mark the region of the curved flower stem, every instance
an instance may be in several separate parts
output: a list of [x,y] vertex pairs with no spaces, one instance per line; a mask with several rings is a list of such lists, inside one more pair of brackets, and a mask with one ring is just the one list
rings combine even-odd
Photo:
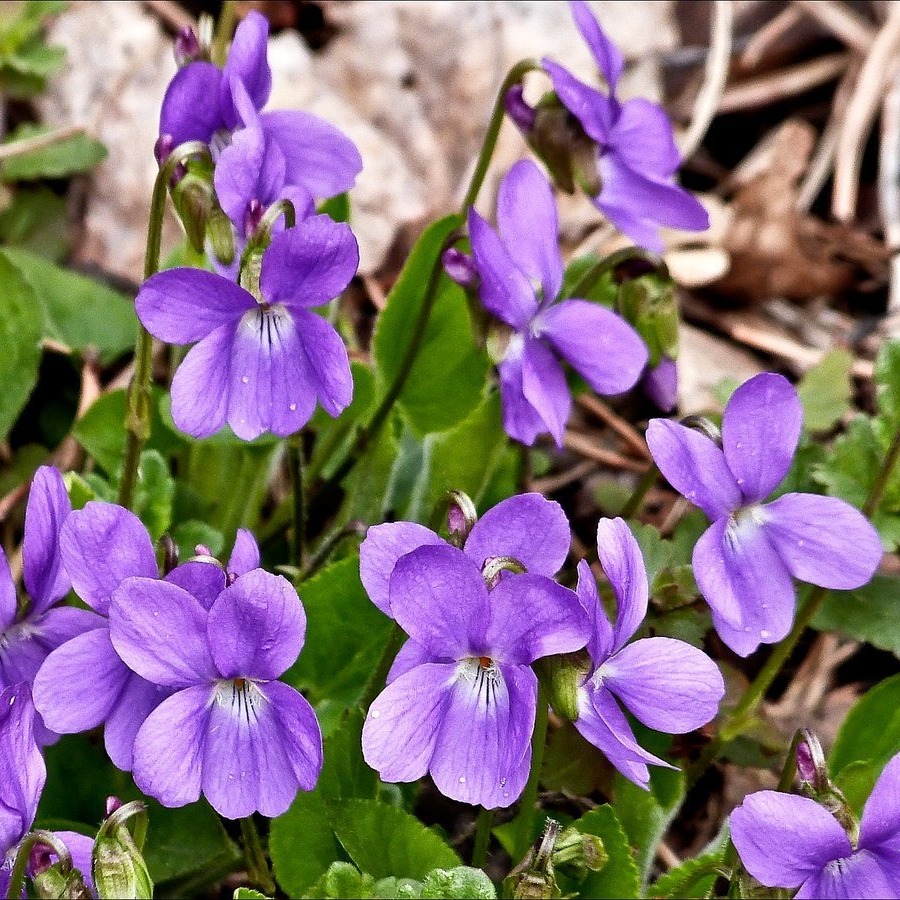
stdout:
[[[368,424],[359,431],[344,461],[328,479],[326,484],[339,484],[349,473],[380,431],[404,388],[421,347],[436,299],[439,280],[443,271],[442,260],[443,249],[451,243],[455,236],[451,235],[437,255],[429,276],[421,308],[414,324],[407,350],[387,391]],[[496,146],[505,110],[504,102],[507,91],[528,72],[542,69],[537,60],[527,59],[519,62],[510,69],[499,90],[476,165],[461,207],[461,215],[465,216],[480,191]]]
[[53,849],[59,859],[63,871],[67,873],[72,869],[72,863],[71,856],[65,844],[52,832],[39,830],[27,834],[19,844],[16,850],[15,860],[9,882],[7,896],[8,900],[19,900],[23,895],[28,864],[30,860],[32,851],[36,845],[43,844]]
[[667,274],[668,270],[663,260],[659,257],[637,246],[630,246],[621,249],[599,260],[585,271],[569,292],[572,298],[582,298],[604,275],[623,263],[633,260],[640,260]]
[[252,882],[266,895],[274,895],[275,883],[268,866],[260,839],[252,816],[240,819],[240,827],[245,859],[249,876]]
[[484,869],[487,859],[487,853],[494,817],[493,810],[480,807],[478,815],[474,843],[471,860],[471,867]]
[[536,720],[531,744],[532,752],[530,774],[520,801],[517,819],[517,845],[512,855],[515,860],[524,856],[533,840],[534,823],[537,811],[537,795],[546,742],[549,714],[549,704],[546,690],[539,680],[537,700]]
[[[818,612],[828,592],[827,588],[815,587],[801,604],[792,629],[784,640],[774,647],[769,657],[734,709],[726,717],[716,737],[707,746],[699,758],[686,772],[686,781],[689,788],[693,786],[717,755],[722,746],[742,733],[774,680],[787,660],[793,652],[803,633]],[[869,518],[877,510],[892,473],[900,457],[900,430],[898,430],[880,468],[863,508],[863,513]]]
[[223,66],[227,57],[228,44],[233,34],[237,20],[237,5],[235,0],[225,0],[222,5],[221,11],[216,25],[210,50],[211,61],[219,67]]
[[507,92],[528,72],[542,70],[541,63],[533,59],[525,59],[514,65],[509,71],[498,92],[489,122],[485,138],[468,188],[461,206],[461,214],[466,215],[469,207],[474,204],[480,191],[496,146],[505,111],[505,100]]
[[[126,447],[118,498],[119,505],[130,509],[133,502],[141,451],[150,434],[150,386],[152,363],[152,336],[140,323],[135,350],[135,372],[128,389],[126,412]],[[144,281],[159,272],[162,231],[166,198],[170,182],[177,167],[193,156],[209,156],[208,146],[198,141],[190,141],[176,147],[161,167],[156,177],[152,195],[144,267]]]

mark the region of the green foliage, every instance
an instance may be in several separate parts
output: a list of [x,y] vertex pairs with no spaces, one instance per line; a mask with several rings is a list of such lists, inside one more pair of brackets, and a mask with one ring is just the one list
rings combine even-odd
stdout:
[[[27,150],[6,157],[0,164],[0,178],[6,182],[25,181],[47,178],[62,178],[88,171],[105,158],[106,150],[102,144],[81,132],[58,140],[39,149]],[[4,142],[5,147],[20,141],[27,141],[51,133],[52,129],[42,126],[26,123],[15,129]]]
[[815,366],[807,372],[797,387],[804,410],[804,426],[811,431],[827,431],[840,422],[849,410],[852,393],[851,371],[852,357],[847,350],[838,349],[830,352]]
[[499,394],[492,394],[456,427],[448,431],[428,435],[424,440],[421,462],[418,466],[410,503],[403,518],[427,523],[434,515],[435,510],[443,505],[448,491],[455,489],[467,493],[477,505],[499,461],[501,454],[507,443],[502,425]]
[[[685,796],[684,774],[680,771],[651,767],[650,791],[640,788],[616,772],[613,790],[615,811],[632,845],[636,850],[636,862],[641,875],[642,885],[646,886],[659,845],[680,808]],[[656,754],[662,754],[671,740],[668,735],[662,736],[641,728],[638,738],[641,746]]]
[[609,857],[605,866],[598,872],[590,872],[576,885],[567,884],[568,879],[560,878],[560,886],[577,892],[579,896],[599,900],[607,898],[637,898],[640,894],[641,882],[640,873],[633,857],[627,835],[614,809],[607,803],[590,811],[571,824],[579,832],[599,836]]
[[[463,290],[442,273],[438,279],[434,305],[416,358],[399,399],[399,406],[406,420],[419,436],[449,429],[464,419],[479,404],[483,393],[487,363],[485,355],[475,345]],[[380,384],[383,390],[394,381],[401,371],[425,297],[431,274],[439,259],[447,238],[463,221],[457,214],[438,221],[427,228],[415,246],[389,296],[376,328],[372,347]]]
[[255,890],[243,887],[235,889],[233,896],[233,900],[270,900],[265,895]]
[[40,33],[46,17],[65,9],[65,3],[54,0],[30,0],[16,5],[9,4],[6,13],[0,20],[0,83],[5,94],[16,99],[27,98],[44,90],[47,78],[59,69],[65,58],[65,52],[62,48],[46,45]]
[[313,578],[300,585],[299,592],[307,613],[307,636],[304,649],[297,662],[284,677],[289,683],[309,693],[314,704],[327,699],[346,708],[358,700],[381,655],[392,623],[370,601],[360,581],[358,556],[354,555],[327,567]]
[[5,438],[28,399],[37,381],[41,353],[40,342],[42,331],[41,313],[35,293],[21,269],[6,256],[0,252],[0,283],[3,287],[3,310],[0,316],[0,386],[0,439]]
[[93,280],[64,269],[26,250],[6,248],[3,253],[24,275],[34,291],[43,314],[43,336],[58,341],[76,351],[82,352],[91,347],[99,353],[101,363],[108,364],[132,348],[134,343],[138,325],[132,302],[128,297]]
[[327,215],[337,222],[349,222],[351,217],[351,204],[349,194],[345,192],[330,198],[320,203],[317,209],[317,213]]
[[5,245],[27,250],[42,258],[58,262],[68,255],[71,245],[70,229],[67,220],[66,199],[43,185],[18,187],[8,206],[0,200],[0,241]]
[[[860,415],[851,422],[846,432],[835,441],[831,456],[815,468],[816,477],[825,485],[829,493],[861,508],[871,493],[889,448],[900,427],[900,341],[885,341],[876,362],[875,379],[878,395],[878,413],[873,419]],[[885,548],[890,550],[900,545],[900,466],[895,466],[882,494],[882,499],[871,518],[880,533]]]
[[[108,475],[115,476],[120,469],[124,458],[125,438],[125,420],[127,405],[126,391],[122,389],[104,394],[93,403],[82,418],[75,423],[72,434]],[[184,444],[173,433],[164,428],[157,412],[157,399],[162,393],[158,388],[151,388],[151,435],[146,446],[166,457]]]
[[705,898],[710,896],[723,860],[723,853],[719,851],[698,856],[685,862],[661,876],[650,888],[647,894],[649,898],[697,898]]
[[[589,254],[572,260],[565,268],[564,277],[560,295],[565,298],[577,296],[573,293],[574,288],[592,267],[599,263],[601,258],[595,254]],[[618,287],[613,279],[611,271],[607,271],[595,281],[591,287],[578,295],[579,299],[587,299],[608,307],[614,307],[618,291]]]
[[413,816],[404,811],[373,800],[352,799],[338,801],[329,805],[330,819],[336,835],[348,855],[357,866],[377,878],[392,876],[422,879],[434,868],[451,868],[461,865],[459,857],[438,834],[425,826]]
[[857,762],[867,762],[877,767],[879,771],[900,749],[900,675],[896,675],[879,683],[858,700],[849,713],[837,734],[828,760],[829,770],[833,776],[839,776],[845,767]]
[[377,881],[370,875],[362,873],[351,863],[335,862],[304,896],[310,898],[326,898],[330,900],[353,898],[388,900],[392,898],[428,898],[435,900],[455,898],[459,900],[494,900],[497,891],[482,870],[460,866],[452,869],[435,869],[421,881],[413,879],[388,876]]
[[876,575],[869,583],[853,591],[829,591],[812,624],[817,630],[838,632],[859,641],[867,642],[880,649],[900,655],[900,579],[894,576]]

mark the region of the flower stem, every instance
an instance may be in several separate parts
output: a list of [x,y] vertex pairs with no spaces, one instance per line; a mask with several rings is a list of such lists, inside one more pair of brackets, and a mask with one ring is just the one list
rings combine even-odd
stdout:
[[291,547],[291,564],[299,569],[303,569],[305,553],[306,521],[306,510],[304,494],[304,471],[305,467],[302,432],[291,437],[288,448],[288,456],[291,475],[293,502],[293,537]]
[[665,264],[660,258],[637,246],[629,246],[614,252],[608,256],[600,259],[586,270],[573,287],[569,293],[572,298],[584,298],[600,279],[604,275],[622,263],[634,260],[643,260],[658,270],[661,269],[666,270]]
[[471,867],[484,869],[487,860],[487,852],[493,824],[493,810],[480,807],[478,815],[471,861]]
[[[403,391],[421,347],[436,299],[439,280],[443,271],[441,251],[436,257],[428,279],[421,308],[414,324],[408,346],[392,382],[368,424],[359,431],[345,459],[328,480],[326,484],[338,484],[346,477],[366,451],[388,418],[393,407]],[[540,62],[526,58],[512,67],[503,82],[497,96],[484,140],[461,209],[461,215],[465,216],[481,189],[492,157],[495,150],[505,110],[504,101],[507,91],[528,72],[541,69]]]
[[237,20],[237,5],[235,0],[224,0],[219,17],[217,21],[210,51],[211,61],[218,66],[223,66],[227,57],[228,44],[233,34]]
[[391,628],[381,659],[369,680],[360,699],[359,704],[364,711],[368,708],[384,687],[384,683],[396,656],[404,641],[405,632],[395,621]]
[[[774,647],[769,657],[734,709],[727,715],[717,735],[707,746],[696,762],[687,770],[686,781],[689,788],[693,786],[717,755],[721,748],[744,731],[767,691],[796,647],[803,633],[816,615],[828,593],[828,588],[815,587],[801,604],[794,625],[785,639]],[[884,459],[863,508],[864,513],[868,518],[877,510],[893,471],[900,457],[900,430],[898,430]]]
[[535,725],[531,744],[532,754],[530,773],[519,804],[519,811],[516,823],[517,827],[517,845],[512,855],[515,860],[524,856],[533,840],[534,832],[534,824],[537,812],[537,797],[546,741],[549,715],[549,707],[546,689],[539,681]]
[[266,895],[273,895],[275,890],[275,884],[269,869],[258,833],[252,815],[239,820],[245,859],[250,880]]
[[497,94],[485,137],[469,186],[461,206],[461,214],[466,215],[470,206],[474,204],[482,186],[497,143],[505,112],[505,98],[509,89],[519,82],[526,73],[543,69],[538,60],[526,59],[517,63],[510,69]]
[[[126,412],[126,448],[117,502],[128,509],[133,503],[141,452],[150,434],[150,385],[152,365],[152,336],[140,323],[135,351],[135,372],[128,389]],[[155,181],[152,195],[144,267],[144,281],[159,272],[163,220],[168,189],[175,169],[191,156],[209,156],[209,150],[203,142],[191,141],[178,146],[160,168]]]
[[659,474],[659,468],[653,463],[641,478],[620,512],[621,517],[626,519],[636,514],[639,510],[650,488],[655,484]]

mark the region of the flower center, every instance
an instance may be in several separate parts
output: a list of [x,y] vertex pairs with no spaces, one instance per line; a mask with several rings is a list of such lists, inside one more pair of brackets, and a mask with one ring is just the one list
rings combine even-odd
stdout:
[[214,702],[218,705],[231,711],[232,715],[243,720],[249,725],[255,725],[266,699],[255,682],[244,677],[237,677],[233,679],[223,680],[217,683],[214,695]]

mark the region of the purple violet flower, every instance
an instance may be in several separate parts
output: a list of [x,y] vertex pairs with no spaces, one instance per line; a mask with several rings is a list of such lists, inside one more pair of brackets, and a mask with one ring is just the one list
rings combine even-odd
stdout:
[[317,398],[330,416],[337,416],[350,403],[353,387],[347,351],[338,333],[327,320],[310,310],[337,297],[355,275],[359,259],[357,243],[348,226],[318,214],[275,236],[262,257],[259,300],[241,286],[213,273],[189,268],[176,268],[156,274],[144,283],[136,299],[136,313],[151,335],[172,344],[196,343],[177,370],[172,385],[172,415],[177,427],[196,437],[208,437],[228,422],[237,436],[250,441],[267,430],[283,437],[297,432],[312,415]]
[[[490,557],[510,557],[521,563],[529,573],[551,577],[557,573],[565,560],[570,548],[571,535],[568,521],[560,505],[538,493],[527,493],[506,499],[486,512],[473,526],[465,542],[464,552],[480,570]],[[425,526],[410,522],[396,522],[370,526],[360,548],[360,578],[371,600],[385,615],[392,616],[389,587],[392,574],[399,558],[425,545],[448,546],[444,539]]]
[[497,204],[498,233],[472,208],[469,214],[469,229],[474,261],[480,277],[479,296],[487,311],[512,329],[498,368],[505,430],[514,439],[531,446],[539,434],[549,431],[560,447],[572,402],[560,358],[568,362],[597,393],[607,395],[622,393],[635,385],[648,359],[647,349],[635,330],[613,311],[583,299],[557,300],[563,282],[563,265],[558,243],[557,213],[550,184],[532,161],[524,160],[514,164],[501,183]]
[[810,798],[768,790],[751,793],[730,815],[731,838],[744,866],[750,874],[766,887],[799,888],[794,898],[832,898],[838,900],[857,898],[900,898],[900,756],[895,756],[885,767],[865,805],[860,823],[859,838],[854,847],[844,829],[829,811]]
[[[270,96],[272,84],[271,72],[266,58],[269,23],[260,12],[251,11],[238,27],[223,70],[208,62],[196,60],[180,69],[168,87],[162,104],[158,147],[166,149],[165,156],[181,143],[194,140],[210,144],[214,157],[229,143],[234,131],[248,124],[246,106],[242,107],[241,96],[246,96],[251,110],[260,111]],[[322,198],[334,196],[351,188],[362,167],[362,160],[354,144],[339,130],[318,117],[299,111],[271,111],[260,114],[258,122],[267,144],[276,146],[284,163],[284,183],[304,190],[311,196]]]
[[[112,594],[127,577],[159,577],[153,543],[143,523],[131,512],[115,504],[91,501],[82,509],[69,514],[60,537],[62,557],[77,594],[97,613],[97,627],[66,642],[47,657],[36,677],[34,688],[35,704],[58,733],[80,733],[104,724],[104,742],[109,757],[118,768],[129,772],[133,763],[132,753],[135,735],[147,717],[173,691],[142,678],[122,661],[111,642],[108,616]],[[183,588],[207,609],[226,585],[226,572],[217,564],[190,560],[172,570],[164,579]],[[258,547],[249,532],[240,530],[227,570],[241,574],[259,565]]]
[[430,773],[438,789],[449,798],[489,808],[510,806],[520,796],[528,777],[537,698],[537,679],[529,665],[540,657],[582,649],[588,637],[588,621],[574,594],[541,574],[507,574],[489,591],[479,565],[466,553],[448,545],[427,545],[408,553],[397,562],[390,579],[390,608],[395,619],[411,637],[407,645],[417,648],[416,659],[408,655],[401,673],[395,663],[391,681],[370,706],[362,733],[363,758],[387,782],[410,782]]
[[670,357],[662,355],[657,365],[646,369],[641,380],[641,385],[645,394],[658,409],[668,413],[676,408],[678,401],[678,375],[676,361]]
[[859,511],[838,498],[790,492],[769,503],[762,503],[787,475],[800,436],[803,413],[795,388],[781,375],[763,372],[741,385],[728,402],[723,417],[721,448],[704,434],[669,420],[652,419],[647,430],[647,443],[659,469],[673,487],[703,510],[713,523],[699,539],[693,551],[693,569],[698,586],[711,609],[714,626],[724,642],[742,657],[751,654],[760,644],[782,641],[793,623],[796,599],[792,577],[831,589],[846,590],[863,585],[874,575],[883,553],[878,533]]
[[621,102],[615,94],[624,65],[622,54],[607,38],[587,4],[579,0],[570,3],[577,28],[588,45],[607,84],[608,96],[582,82],[557,63],[545,58],[542,63],[561,102],[580,123],[584,131],[597,145],[597,165],[602,189],[592,201],[617,228],[640,245],[655,252],[662,252],[663,246],[658,230],[660,225],[690,230],[706,230],[709,226],[708,216],[702,205],[688,192],[674,183],[673,176],[681,162],[667,114],[656,104],[641,98]]
[[680,734],[695,730],[714,718],[725,689],[723,679],[716,665],[700,650],[684,642],[666,637],[643,638],[627,644],[646,615],[649,595],[647,576],[640,549],[626,523],[619,518],[599,520],[597,538],[599,560],[610,582],[616,601],[616,621],[611,625],[601,603],[589,564],[584,559],[578,565],[577,593],[591,621],[592,635],[587,646],[593,666],[578,691],[579,716],[574,725],[585,739],[602,750],[614,767],[637,785],[649,789],[648,763],[673,768],[670,764],[640,748],[617,700],[645,725],[661,732]]
[[[23,681],[31,685],[46,656],[66,641],[101,624],[94,613],[57,604],[68,592],[72,584],[63,568],[59,545],[60,528],[72,509],[61,475],[56,468],[44,466],[38,469],[33,480],[26,509],[22,551],[23,579],[30,598],[22,607],[18,602],[16,588],[6,556],[0,548],[0,690]],[[48,729],[39,718],[35,727],[36,738],[42,745],[54,741],[57,735]]]
[[35,737],[38,721],[27,683],[22,682],[4,688],[0,694],[0,855],[3,859],[3,865],[0,869],[0,891],[5,898],[11,867],[10,852],[31,828],[46,778],[46,767]]
[[220,593],[208,609],[190,593],[172,582],[142,578],[127,578],[114,592],[110,609],[111,641],[120,657],[142,677],[173,692],[144,721],[135,738],[133,776],[139,788],[168,807],[179,807],[196,801],[202,792],[216,811],[228,818],[242,818],[257,812],[273,818],[288,809],[299,789],[312,790],[322,766],[322,737],[313,709],[297,690],[276,680],[295,662],[304,641],[306,617],[297,593],[287,580],[257,568],[240,576]]

